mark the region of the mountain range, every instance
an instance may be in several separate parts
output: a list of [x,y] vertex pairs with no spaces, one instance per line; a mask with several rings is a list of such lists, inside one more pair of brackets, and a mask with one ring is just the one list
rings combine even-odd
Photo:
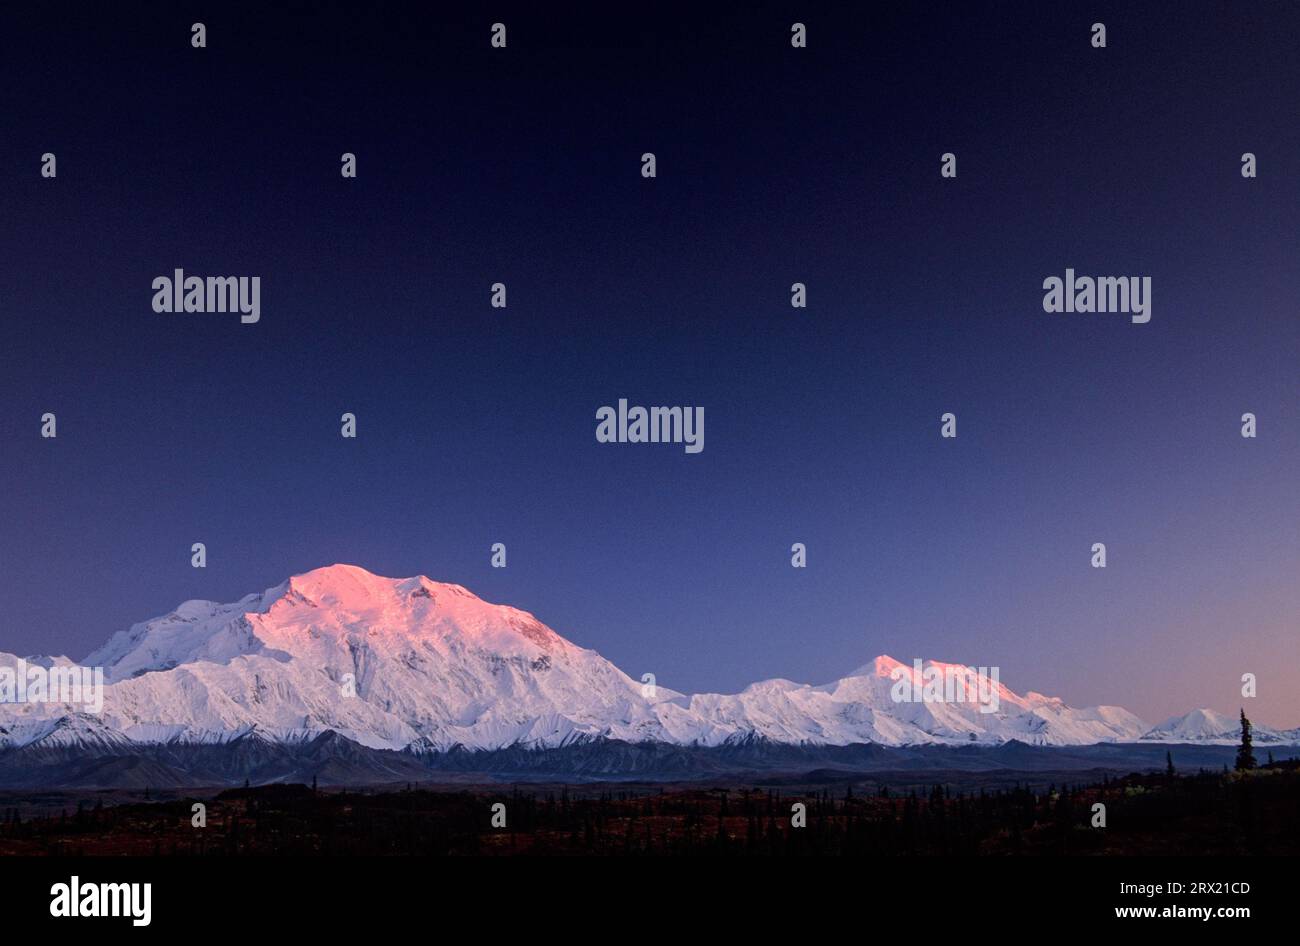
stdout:
[[[1238,720],[1206,708],[1152,726],[1115,705],[1079,708],[1031,691],[1022,696],[997,683],[997,712],[988,713],[976,702],[897,702],[891,694],[899,677],[922,685],[915,667],[881,655],[836,681],[816,686],[772,678],[752,684],[737,694],[686,694],[636,681],[594,651],[574,645],[525,611],[485,602],[460,585],[435,582],[423,576],[392,580],[351,565],[335,565],[306,573],[233,603],[189,600],[167,614],[117,633],[80,663],[105,670],[103,711],[95,716],[72,704],[0,703],[0,749],[58,746],[124,750],[139,745],[212,745],[252,736],[271,744],[300,745],[332,732],[364,747],[424,754],[460,749],[554,748],[593,739],[712,748],[754,738],[773,744],[813,746],[1005,745],[1069,746],[1147,742],[1233,744],[1239,739]],[[1255,727],[1257,745],[1300,743],[1300,732]],[[925,660],[922,672],[972,675],[973,669]],[[69,666],[67,657],[29,657],[28,665]],[[0,667],[17,665],[18,657],[0,652]]]

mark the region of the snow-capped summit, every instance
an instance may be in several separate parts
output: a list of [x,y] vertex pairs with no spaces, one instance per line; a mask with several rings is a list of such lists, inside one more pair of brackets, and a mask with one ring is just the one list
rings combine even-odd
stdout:
[[499,652],[529,651],[570,645],[531,616],[514,608],[489,604],[459,585],[438,583],[422,576],[404,579],[382,578],[354,565],[337,564],[298,575],[266,591],[229,604],[198,600],[186,601],[169,614],[121,631],[83,661],[87,665],[104,666],[108,680],[119,681],[145,673],[203,661],[226,663],[238,657],[266,653],[321,650],[306,643],[364,630],[368,639],[384,639],[458,636]]
[[[1207,708],[1198,708],[1180,716],[1171,717],[1141,736],[1144,741],[1183,743],[1236,744],[1240,742],[1241,726],[1239,717],[1229,716]],[[1290,742],[1288,735],[1264,726],[1252,725],[1253,741],[1258,744],[1277,744]]]
[[[979,669],[927,661],[918,666],[881,655],[841,679],[817,686],[778,679],[755,682],[737,694],[681,694],[661,686],[643,686],[594,651],[572,644],[526,611],[484,601],[462,586],[420,577],[386,578],[352,565],[338,564],[308,572],[235,602],[186,601],[171,612],[115,634],[82,663],[105,670],[103,714],[92,723],[76,716],[77,708],[52,704],[0,704],[0,744],[23,745],[35,740],[158,743],[221,743],[249,737],[297,743],[331,731],[370,747],[399,749],[498,748],[521,743],[552,747],[591,737],[713,746],[759,736],[775,742],[841,745],[999,744],[1012,740],[1039,745],[1075,745],[1148,739],[1216,739],[1225,718],[1158,727],[1159,736],[1126,709],[1106,706],[1078,709],[1032,691],[1020,696],[995,679],[985,679],[987,702],[899,697],[900,680],[921,694],[925,676],[936,673],[974,682]],[[0,669],[18,660],[0,653]]]
[[104,666],[109,685],[104,714],[125,730],[141,733],[158,724],[208,734],[255,726],[266,732],[335,730],[366,745],[400,748],[418,740],[436,745],[499,746],[521,741],[556,742],[575,732],[605,732],[613,723],[623,736],[666,739],[640,686],[595,653],[566,641],[527,612],[483,601],[460,585],[435,582],[425,577],[387,579],[352,565],[335,565],[298,575],[259,595],[250,595],[231,605],[191,600],[166,616],[133,626],[87,657],[87,664]]

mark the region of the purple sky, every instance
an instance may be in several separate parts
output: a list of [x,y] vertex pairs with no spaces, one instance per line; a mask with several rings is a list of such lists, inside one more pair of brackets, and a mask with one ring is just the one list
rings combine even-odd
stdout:
[[[84,655],[116,630],[196,597],[231,600],[336,560],[390,575],[427,574],[531,611],[570,639],[677,690],[733,691],[764,677],[825,683],[881,653],[1001,667],[1002,682],[1081,704],[1121,704],[1153,722],[1200,705],[1235,714],[1243,672],[1260,678],[1247,713],[1269,725],[1300,726],[1300,331],[1296,223],[1300,216],[1300,61],[1277,8],[1177,16],[1177,9],[987,5],[817,15],[806,51],[789,47],[790,14],[774,5],[714,25],[672,8],[576,23],[508,7],[509,56],[488,49],[485,23],[412,13],[364,22],[331,8],[303,22],[250,11],[213,20],[202,57],[187,45],[189,14],[163,6],[76,23],[51,11],[5,10],[4,256],[0,292],[8,332],[0,360],[0,650]],[[262,276],[262,319],[152,313],[150,281],[174,270]],[[595,410],[624,396],[635,404],[703,405],[706,449],[596,443]],[[1065,272],[1152,277],[1152,318],[1042,311],[1042,280]],[[1106,20],[1110,47],[1091,49],[1086,26]],[[340,152],[358,154],[359,178],[339,178]],[[40,179],[38,156],[57,152],[58,179]],[[338,437],[341,412],[357,413],[359,438]],[[43,412],[58,413],[58,440],[38,437]],[[508,284],[508,309],[488,307],[494,281]],[[808,309],[789,307],[792,282],[808,284]],[[208,544],[209,568],[189,567],[193,541]],[[958,154],[958,178],[939,178],[942,152]],[[940,439],[939,416],[957,414],[958,439]],[[639,177],[642,152],[658,154],[658,178]],[[508,546],[509,568],[489,568],[489,546]],[[1259,178],[1241,178],[1242,152],[1258,154]],[[808,569],[789,567],[794,541],[807,543]],[[1088,566],[1093,542],[1107,543],[1108,568]],[[1245,411],[1258,415],[1258,438],[1238,434]]]

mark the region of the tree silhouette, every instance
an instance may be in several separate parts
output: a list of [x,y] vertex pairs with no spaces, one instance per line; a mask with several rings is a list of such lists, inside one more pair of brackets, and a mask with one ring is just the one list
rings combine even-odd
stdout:
[[1254,769],[1257,765],[1253,752],[1252,743],[1251,725],[1242,708],[1240,712],[1241,732],[1241,743],[1237,752],[1235,768],[1239,771]]

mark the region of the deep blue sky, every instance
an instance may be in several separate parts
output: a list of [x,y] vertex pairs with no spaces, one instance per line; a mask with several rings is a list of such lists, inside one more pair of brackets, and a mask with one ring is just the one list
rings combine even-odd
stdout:
[[[1235,712],[1241,672],[1259,674],[1258,721],[1300,724],[1300,374],[1297,292],[1300,206],[1300,9],[1293,4],[912,3],[847,12],[808,2],[608,11],[596,6],[429,11],[387,4],[270,15],[253,6],[7,9],[0,16],[0,523],[0,650],[83,655],[114,631],[198,596],[227,601],[336,560],[395,576],[423,573],[531,611],[570,639],[678,690],[730,690],[771,675],[824,683],[882,652],[1000,666],[1004,683],[1081,703],[1119,703],[1153,720],[1200,705]],[[595,409],[618,401],[705,406],[706,449],[595,443]],[[150,280],[178,267],[199,275],[261,275],[262,319],[152,313]],[[1042,280],[1071,266],[1082,273],[1152,276],[1153,319],[1042,312]],[[489,49],[489,23],[508,24],[509,49]],[[791,282],[809,284],[809,309],[790,309]],[[58,440],[39,439],[42,412],[58,413]],[[340,179],[341,152],[358,154],[359,179]],[[958,414],[958,440],[939,439],[942,412]],[[488,307],[492,282],[508,284],[509,309]],[[358,414],[360,438],[339,437],[341,412]],[[1238,436],[1243,411],[1259,415],[1258,440]],[[808,23],[809,49],[789,47],[793,21]],[[208,49],[189,47],[192,21],[208,24]],[[1259,179],[1240,177],[1241,152],[1258,154]],[[958,179],[939,178],[942,152],[958,154]],[[658,154],[658,179],[640,178],[641,152]],[[490,544],[508,545],[509,568],[489,568]],[[58,154],[58,179],[38,176],[42,152]],[[1109,568],[1088,567],[1094,541],[1108,544]],[[208,544],[209,568],[189,567],[193,541]],[[808,544],[809,568],[789,567],[793,541]],[[1095,19],[1108,24],[1108,49],[1088,44]]]

